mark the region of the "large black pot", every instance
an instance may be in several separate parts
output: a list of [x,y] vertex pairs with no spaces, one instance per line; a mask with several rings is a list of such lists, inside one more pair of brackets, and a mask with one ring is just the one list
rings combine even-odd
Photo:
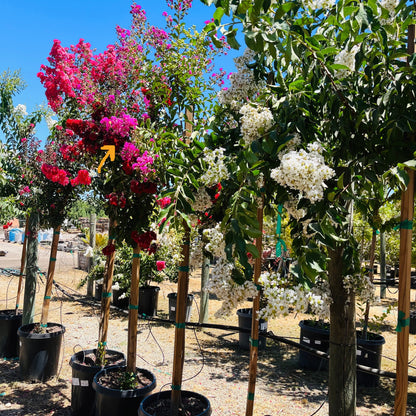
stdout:
[[[329,351],[329,324],[328,329],[320,326],[318,322],[309,320],[299,321],[300,331],[300,344],[313,348],[320,351],[328,353]],[[319,357],[304,350],[299,349],[299,366],[304,369],[315,370],[313,371],[322,370],[328,370],[328,360]]]
[[[167,296],[169,300],[169,320],[175,321],[176,319],[177,294],[178,293],[169,293]],[[186,310],[186,316],[185,321],[189,323],[191,315],[192,309],[192,304],[194,297],[191,293],[187,295]]]
[[[95,392],[92,385],[95,374],[99,372],[102,368],[101,366],[92,364],[93,365],[88,365],[88,359],[87,357],[95,352],[94,349],[79,351],[71,357],[69,364],[72,369],[71,407],[72,414],[75,416],[93,416],[95,411],[94,402],[95,404]],[[109,364],[107,365],[112,365],[116,364],[125,365],[125,355],[121,352],[110,350],[106,350],[106,359]]]
[[156,286],[147,286],[139,288],[139,292],[138,313],[140,314],[144,314],[148,316],[156,316],[157,314],[158,302],[158,298],[160,287]]
[[[164,392],[157,393],[150,395],[143,400],[141,404],[138,412],[138,416],[153,416],[155,413],[150,413],[149,409],[157,402],[165,401],[166,409],[169,409],[170,404],[171,391],[162,391]],[[188,399],[196,399],[200,401],[202,405],[203,410],[195,416],[210,416],[212,413],[212,409],[209,400],[204,396],[198,393],[189,391],[181,391],[182,400],[184,403]],[[169,412],[165,414],[170,414]],[[158,415],[158,413],[155,414]]]
[[136,369],[143,373],[152,380],[151,384],[143,388],[128,390],[111,389],[100,384],[99,380],[102,375],[111,372],[117,371],[121,368],[125,368],[125,366],[112,366],[102,370],[95,375],[93,381],[93,388],[96,392],[95,401],[95,416],[136,416],[140,405],[141,401],[153,391],[156,386],[156,380],[154,374],[147,370],[143,369]]
[[[380,370],[381,366],[382,352],[383,345],[385,342],[385,338],[381,335],[373,333],[368,333],[368,339],[361,339],[361,331],[357,331],[357,363],[362,365]],[[357,369],[357,385],[361,386],[374,387],[378,386],[380,376],[377,374],[372,374],[365,372],[363,372]]]
[[59,359],[62,341],[66,329],[63,325],[55,323],[48,323],[46,328],[50,328],[56,326],[60,328],[57,332],[47,333],[31,333],[36,324],[31,323],[20,327],[17,332],[20,339],[20,351],[19,355],[20,371],[21,376],[25,379],[40,381],[45,381],[51,378],[57,374],[59,363]]
[[[238,321],[238,327],[246,329],[252,329],[252,308],[237,309]],[[246,350],[250,350],[250,338],[251,334],[248,332],[239,332],[239,347]],[[266,346],[266,338],[262,336],[259,336],[259,341],[258,350],[264,350]],[[267,331],[267,322],[260,318],[259,323],[259,331]]]
[[4,310],[0,312],[0,358],[17,358],[19,355],[19,340],[17,334],[17,330],[22,324],[22,313],[15,314],[15,310]]

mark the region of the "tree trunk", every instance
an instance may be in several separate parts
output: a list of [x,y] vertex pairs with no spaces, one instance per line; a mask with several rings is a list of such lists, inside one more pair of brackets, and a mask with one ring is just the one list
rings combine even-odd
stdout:
[[209,294],[205,289],[208,283],[209,279],[210,260],[207,256],[203,256],[202,268],[201,273],[201,291],[200,306],[199,323],[207,323],[209,316],[208,303],[209,305]]
[[341,246],[329,251],[330,259],[328,266],[329,281],[333,302],[330,309],[330,349],[329,372],[329,416],[356,416],[356,340],[355,317],[355,297],[353,293],[347,293],[344,288],[342,271],[343,267],[343,247]]
[[[94,213],[90,215],[90,239],[89,244],[93,249],[95,248],[96,234],[96,214]],[[93,295],[93,284],[94,284],[92,279],[87,279],[87,296],[92,297]],[[94,265],[93,263],[94,257],[91,257],[90,267],[88,271],[89,272]]]
[[382,299],[386,298],[386,243],[385,232],[383,231],[384,232],[380,232],[380,280],[382,284],[380,286],[380,298]]
[[29,218],[29,222],[27,240],[27,250],[26,271],[26,275],[24,291],[24,301],[22,321],[23,325],[33,323],[35,308],[36,284],[37,273],[38,253],[38,246],[37,235],[39,224],[39,215],[37,212],[33,212]]

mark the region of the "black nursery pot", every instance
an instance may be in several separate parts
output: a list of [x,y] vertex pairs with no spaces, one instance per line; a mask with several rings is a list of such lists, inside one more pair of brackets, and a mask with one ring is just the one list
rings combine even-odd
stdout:
[[29,333],[36,325],[32,323],[20,327],[17,332],[20,340],[20,351],[19,355],[20,369],[21,376],[25,379],[37,381],[45,381],[56,375],[58,370],[60,353],[62,341],[66,329],[63,325],[55,323],[48,323],[47,328],[56,326],[60,328],[57,332],[47,333]]
[[[310,347],[323,352],[329,352],[329,329],[324,328],[314,321],[305,320],[299,322],[300,330],[300,344]],[[319,357],[304,350],[299,350],[299,364],[301,368],[315,371],[328,369],[328,360]]]
[[158,302],[158,298],[160,287],[156,286],[145,286],[139,288],[139,293],[138,314],[144,314],[148,316],[156,316],[157,314]]
[[[169,300],[169,320],[175,321],[176,319],[177,294],[178,293],[169,293],[167,296]],[[185,317],[186,322],[189,322],[190,320],[192,309],[192,304],[194,297],[191,293],[187,295],[186,310],[186,319]]]
[[[170,416],[170,405],[171,391],[164,391],[150,395],[143,400],[138,411],[138,416]],[[189,391],[181,391],[181,398],[186,410],[186,403],[192,403],[199,402],[201,409],[199,413],[191,413],[196,416],[210,416],[212,413],[212,409],[209,400],[204,396],[198,393]],[[158,404],[160,406],[159,410],[155,410]]]
[[141,401],[153,391],[156,386],[156,379],[153,373],[144,369],[137,369],[152,381],[149,385],[142,388],[127,390],[122,390],[109,388],[99,383],[99,378],[104,374],[111,372],[117,371],[121,368],[125,368],[125,366],[111,366],[102,370],[95,375],[93,381],[93,388],[95,391],[95,416],[136,416],[140,405]]
[[[252,325],[252,308],[237,309],[238,321],[238,327],[246,329],[251,329]],[[250,332],[239,332],[239,347],[246,350],[250,349]],[[266,338],[262,336],[259,336],[259,343],[258,350],[264,350],[266,346]],[[259,321],[259,330],[263,331],[267,330],[267,322],[261,318]]]
[[19,356],[19,339],[17,335],[17,330],[22,324],[22,313],[15,314],[15,310],[4,310],[0,312],[0,358],[15,358]]
[[[94,349],[80,351],[78,352],[71,357],[69,364],[72,369],[71,407],[72,415],[75,416],[93,416],[95,411],[95,392],[92,385],[95,374],[99,372],[102,368],[100,365],[86,365],[86,361],[85,359],[88,355],[96,353]],[[106,357],[107,361],[111,359],[111,363],[116,364],[125,365],[125,355],[121,352],[110,350],[106,350]]]
[[[385,338],[381,335],[373,333],[368,333],[368,339],[361,339],[361,331],[357,331],[357,363],[362,365],[380,370],[381,366],[382,352],[383,345],[385,342]],[[365,372],[363,372],[357,369],[357,385],[369,387],[374,387],[378,386],[380,377],[378,374],[372,374]]]

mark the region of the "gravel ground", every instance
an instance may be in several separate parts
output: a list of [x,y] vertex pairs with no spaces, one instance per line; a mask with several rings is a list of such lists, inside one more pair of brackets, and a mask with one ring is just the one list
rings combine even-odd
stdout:
[[[55,290],[51,306],[49,321],[63,323],[66,327],[60,371],[57,377],[45,383],[26,383],[19,376],[18,362],[13,360],[0,360],[0,414],[6,416],[29,415],[70,415],[71,379],[70,357],[78,350],[94,348],[97,344],[99,305],[80,303],[86,300],[85,289],[76,289],[78,283],[85,273],[77,269],[77,259],[74,254],[58,252],[55,280],[73,296],[69,297]],[[249,354],[240,348],[238,344],[238,334],[228,331],[213,329],[188,330],[187,331],[183,389],[200,392],[210,399],[214,416],[244,416],[247,392]],[[298,367],[298,352],[295,348],[268,340],[266,349],[259,354],[254,414],[258,416],[284,415],[289,416],[327,415],[327,373],[302,370]],[[141,320],[139,326],[137,357],[138,366],[152,371],[157,377],[157,390],[167,390],[171,382],[174,330],[173,325]],[[394,398],[394,380],[382,378],[379,388],[358,388],[357,415],[378,415],[387,416],[393,414]],[[109,348],[127,352],[127,315],[113,308],[111,315],[108,344]],[[386,342],[383,351],[382,369],[395,372],[396,336],[394,329],[397,316],[393,310],[382,328]],[[274,320],[268,323],[268,329],[278,335],[299,341],[299,321],[308,315],[290,315],[286,318]],[[0,309],[13,308],[18,278],[0,274]],[[0,257],[0,268],[8,267],[19,268],[21,245],[0,242],[0,250],[9,251],[5,257]],[[159,295],[158,318],[168,318],[168,303],[167,294],[176,291],[176,284],[163,283]],[[191,321],[197,321],[200,281],[196,272],[190,280],[190,290],[195,296]],[[219,308],[219,301],[210,299],[210,323],[237,325],[237,315],[225,320],[216,320],[213,313]],[[409,383],[408,415],[416,415],[416,383]],[[380,316],[389,303],[394,303],[398,297],[395,291],[389,291],[387,299],[371,310]],[[49,249],[40,247],[40,268],[46,271]],[[44,288],[43,283],[39,281],[36,312],[39,319]],[[410,335],[409,355],[412,360],[416,355],[416,335]],[[409,374],[416,375],[416,369],[409,366]],[[242,307],[251,307],[248,302]]]

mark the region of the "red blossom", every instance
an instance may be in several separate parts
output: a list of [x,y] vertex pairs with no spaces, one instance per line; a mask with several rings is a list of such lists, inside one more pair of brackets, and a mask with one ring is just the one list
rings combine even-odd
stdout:
[[131,236],[132,240],[137,243],[140,248],[144,250],[148,250],[148,251],[153,253],[157,250],[156,249],[150,246],[152,246],[156,244],[152,244],[152,241],[156,240],[156,234],[152,231],[148,231],[144,233],[140,234],[136,231],[132,231]]
[[108,244],[107,246],[102,249],[102,253],[106,256],[110,256],[115,250],[115,245],[113,244]]

